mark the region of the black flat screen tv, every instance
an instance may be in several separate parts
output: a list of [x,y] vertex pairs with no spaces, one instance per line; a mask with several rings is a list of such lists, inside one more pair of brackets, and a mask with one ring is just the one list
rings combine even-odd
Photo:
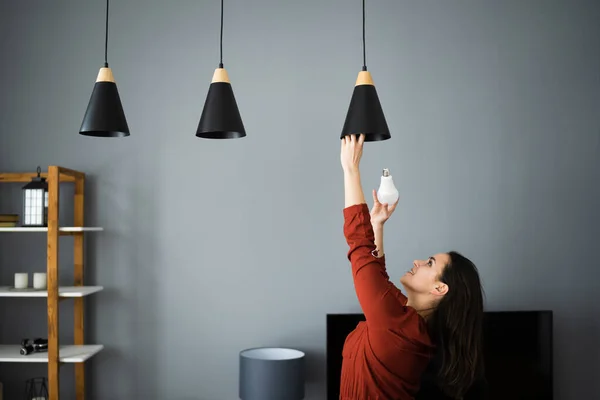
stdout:
[[[553,400],[553,311],[494,311],[485,312],[483,334],[485,371],[485,381],[474,386],[464,399],[491,400]],[[339,400],[339,392],[343,345],[347,335],[365,318],[363,314],[327,314],[327,400]],[[417,400],[443,400],[447,398],[424,380]]]

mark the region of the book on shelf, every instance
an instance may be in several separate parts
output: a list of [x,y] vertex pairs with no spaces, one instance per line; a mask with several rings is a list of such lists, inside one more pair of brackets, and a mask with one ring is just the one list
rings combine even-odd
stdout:
[[17,223],[15,222],[0,222],[0,227],[16,227],[17,225]]
[[18,222],[19,218],[19,215],[17,214],[4,214],[0,213],[0,222]]
[[0,214],[0,227],[15,227],[18,225],[19,219],[19,215],[17,214]]

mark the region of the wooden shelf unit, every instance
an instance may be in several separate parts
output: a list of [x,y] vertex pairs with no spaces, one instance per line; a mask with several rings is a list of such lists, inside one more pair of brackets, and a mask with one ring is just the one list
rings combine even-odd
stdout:
[[[48,364],[48,380],[49,400],[59,400],[59,372],[61,363],[75,363],[75,391],[77,400],[85,400],[85,361],[103,349],[102,345],[84,345],[84,297],[102,291],[102,286],[84,286],[84,232],[102,231],[102,228],[92,228],[84,227],[84,199],[85,173],[58,166],[48,166],[48,172],[40,174],[48,181],[48,226],[39,228],[19,227],[10,228],[2,227],[0,233],[10,233],[45,232],[47,236],[47,291],[27,290],[23,291],[15,290],[5,287],[0,287],[0,297],[38,297],[47,298],[48,353],[36,353],[25,356],[19,354],[20,345],[0,345],[0,362],[44,362]],[[72,236],[74,240],[74,279],[73,286],[59,287],[59,271],[58,266],[59,236]],[[74,343],[70,345],[59,345],[59,301],[66,298],[74,298]],[[73,227],[59,227],[59,219],[60,183],[74,183],[73,220]],[[37,172],[28,172],[24,173],[0,173],[0,183],[26,183],[37,176]]]

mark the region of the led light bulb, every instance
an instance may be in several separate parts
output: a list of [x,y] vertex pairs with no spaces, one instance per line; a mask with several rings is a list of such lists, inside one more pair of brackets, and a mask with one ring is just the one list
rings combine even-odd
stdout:
[[382,174],[379,188],[377,192],[377,196],[378,200],[381,204],[386,204],[386,203],[390,206],[394,204],[399,198],[399,193],[394,184],[392,176],[390,174],[389,169],[383,169],[383,174]]

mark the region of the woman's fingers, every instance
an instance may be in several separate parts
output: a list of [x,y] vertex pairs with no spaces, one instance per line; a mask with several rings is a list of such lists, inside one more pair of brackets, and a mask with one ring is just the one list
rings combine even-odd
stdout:
[[379,200],[378,202],[377,194],[375,189],[374,188],[372,192],[373,196],[374,205],[379,205]]

